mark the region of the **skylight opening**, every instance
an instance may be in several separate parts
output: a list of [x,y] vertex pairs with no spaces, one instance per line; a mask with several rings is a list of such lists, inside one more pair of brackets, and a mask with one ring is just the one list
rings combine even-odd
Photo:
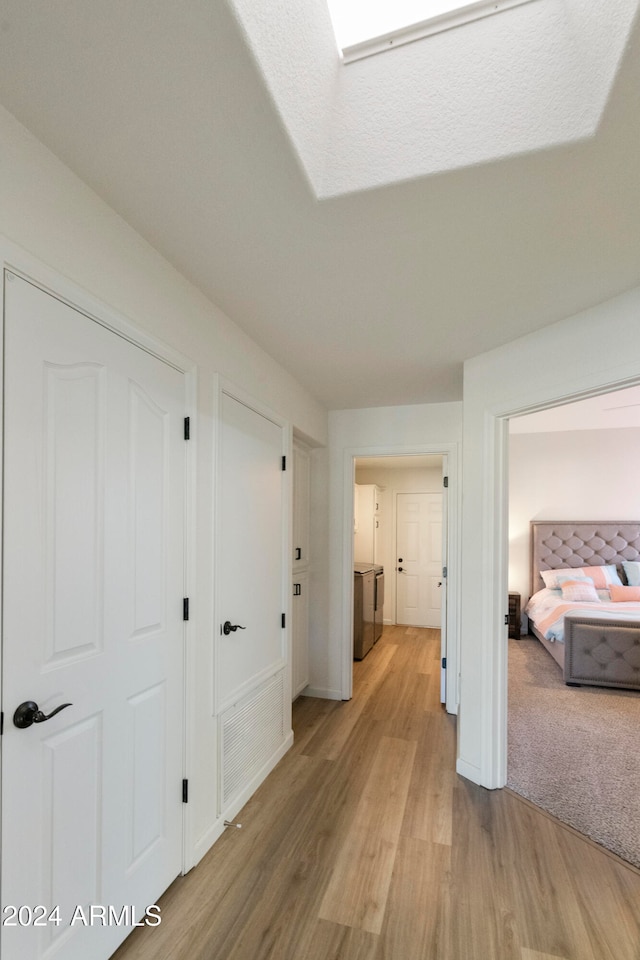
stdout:
[[478,0],[472,3],[462,3],[458,0],[356,0],[327,0],[337,42],[345,63],[364,58],[451,28],[492,15],[507,9],[528,3],[533,0]]

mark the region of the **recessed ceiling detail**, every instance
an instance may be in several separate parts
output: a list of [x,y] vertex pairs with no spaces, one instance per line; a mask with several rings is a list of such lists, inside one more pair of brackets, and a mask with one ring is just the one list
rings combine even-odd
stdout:
[[317,198],[328,198],[521,155],[591,138],[598,128],[637,9],[637,0],[611,0],[606,4],[576,0],[537,0],[394,50],[392,56],[370,57],[343,68],[336,49],[329,11],[322,2],[258,4],[253,0],[230,0]]

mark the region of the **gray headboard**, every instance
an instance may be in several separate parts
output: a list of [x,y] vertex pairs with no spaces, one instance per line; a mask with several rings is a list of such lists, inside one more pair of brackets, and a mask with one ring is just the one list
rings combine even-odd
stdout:
[[538,571],[544,570],[613,564],[620,565],[623,560],[637,560],[640,556],[640,521],[532,521],[531,526],[531,594],[545,587]]

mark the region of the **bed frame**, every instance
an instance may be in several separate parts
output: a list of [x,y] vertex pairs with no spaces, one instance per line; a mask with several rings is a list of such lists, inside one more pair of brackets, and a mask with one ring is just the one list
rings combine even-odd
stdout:
[[[617,621],[613,619],[594,619],[578,616],[566,616],[564,643],[550,643],[530,623],[530,629],[562,668],[565,682],[569,685],[591,685],[640,690],[640,621]],[[531,594],[545,587],[539,571],[554,569],[574,569],[578,567],[615,564],[624,583],[622,560],[640,560],[640,521],[605,522],[597,521],[533,521],[531,525]]]

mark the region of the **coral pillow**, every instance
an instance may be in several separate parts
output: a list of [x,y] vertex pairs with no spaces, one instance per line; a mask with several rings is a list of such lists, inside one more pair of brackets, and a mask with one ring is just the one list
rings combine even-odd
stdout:
[[640,601],[640,586],[620,586],[611,584],[609,590],[611,601],[615,602]]
[[622,585],[622,583],[616,569],[615,565],[600,565],[581,568],[581,574],[592,579],[597,589],[605,589],[612,584],[618,585]]
[[579,580],[566,580],[562,582],[561,587],[563,600],[574,602],[601,602],[599,598],[592,580],[581,579]]

